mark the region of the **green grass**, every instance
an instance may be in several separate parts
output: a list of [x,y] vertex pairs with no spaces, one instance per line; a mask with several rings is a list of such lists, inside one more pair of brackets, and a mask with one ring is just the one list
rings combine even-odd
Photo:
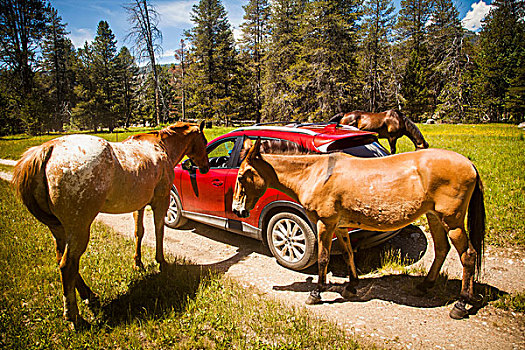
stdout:
[[196,349],[200,348],[223,349],[355,349],[361,346],[334,325],[308,316],[304,309],[293,309],[259,295],[257,290],[243,288],[217,273],[206,271],[199,266],[171,257],[167,258],[173,264],[160,274],[153,263],[154,249],[143,247],[146,270],[140,273],[132,269],[133,243],[100,224],[93,225],[89,247],[81,260],[81,273],[86,281],[101,298],[102,308],[93,312],[80,303],[81,314],[91,322],[91,328],[81,332],[72,332],[62,318],[62,300],[59,270],[55,262],[54,242],[48,229],[34,219],[15,196],[10,186],[5,181],[0,181],[0,271],[0,348],[5,349],[107,349]]
[[[479,171],[485,187],[485,201],[487,217],[487,243],[500,246],[511,245],[525,245],[525,132],[513,125],[502,124],[462,125],[440,124],[438,125],[418,125],[431,147],[449,149],[464,155],[473,161]],[[18,136],[0,138],[0,158],[17,159],[30,146],[36,145],[60,135],[48,135],[36,137]],[[209,141],[233,129],[234,128],[215,127],[204,130]],[[110,134],[97,134],[111,141],[122,140],[129,135],[144,130],[135,130],[122,133]],[[408,138],[404,137],[398,140],[398,152],[412,151],[414,147]],[[379,141],[389,149],[385,140]]]
[[494,305],[499,308],[506,310],[510,310],[525,313],[525,292],[518,292],[518,293],[506,295],[501,296],[499,299],[495,301]]

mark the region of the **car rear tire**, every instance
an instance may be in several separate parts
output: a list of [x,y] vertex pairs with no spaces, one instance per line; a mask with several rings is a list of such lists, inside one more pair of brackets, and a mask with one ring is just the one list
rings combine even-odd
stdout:
[[281,265],[294,270],[301,270],[305,269],[313,264],[317,261],[317,251],[316,247],[317,243],[316,236],[309,224],[301,217],[290,212],[279,212],[269,220],[266,233],[267,242],[270,250],[273,255]]
[[175,188],[172,188],[170,192],[170,203],[165,219],[165,225],[169,227],[174,229],[179,228],[187,223],[188,219],[182,216],[182,206],[180,198]]

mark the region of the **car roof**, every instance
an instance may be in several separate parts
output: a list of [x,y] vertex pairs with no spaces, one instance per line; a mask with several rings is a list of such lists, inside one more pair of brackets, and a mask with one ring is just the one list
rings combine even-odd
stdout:
[[228,137],[240,136],[245,135],[249,137],[277,138],[284,139],[295,142],[311,150],[322,153],[346,148],[359,145],[366,144],[377,141],[377,134],[372,132],[362,131],[354,127],[332,123],[312,123],[308,124],[290,124],[283,126],[278,126],[258,125],[239,128],[219,137],[212,141]]

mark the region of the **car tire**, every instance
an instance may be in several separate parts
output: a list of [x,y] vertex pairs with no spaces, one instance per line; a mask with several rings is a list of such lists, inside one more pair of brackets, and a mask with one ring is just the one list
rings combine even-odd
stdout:
[[290,212],[280,212],[271,217],[267,225],[266,236],[269,249],[273,255],[281,265],[294,270],[302,270],[314,264],[317,260],[317,241],[315,233],[307,222],[302,217]]
[[170,203],[165,219],[165,225],[169,227],[174,229],[179,228],[187,223],[188,219],[182,216],[182,206],[181,201],[176,189],[173,187],[170,192]]

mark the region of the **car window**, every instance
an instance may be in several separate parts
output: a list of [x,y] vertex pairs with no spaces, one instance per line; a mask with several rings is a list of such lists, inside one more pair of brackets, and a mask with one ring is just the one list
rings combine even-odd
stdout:
[[376,157],[381,157],[389,155],[389,152],[377,142],[372,143],[348,148],[342,150],[343,152],[354,156],[367,158]]
[[210,164],[210,168],[223,168],[227,167],[229,160],[231,154],[234,148],[236,139],[227,139],[220,142],[214,144],[212,149],[208,151],[208,157]]
[[[261,138],[261,153],[268,153],[271,149],[275,153],[282,153],[291,152],[289,153],[299,152],[303,148],[295,142],[289,140],[277,138]],[[244,158],[245,154],[240,154],[236,167],[239,167],[241,163]],[[255,143],[256,137],[248,137]]]

